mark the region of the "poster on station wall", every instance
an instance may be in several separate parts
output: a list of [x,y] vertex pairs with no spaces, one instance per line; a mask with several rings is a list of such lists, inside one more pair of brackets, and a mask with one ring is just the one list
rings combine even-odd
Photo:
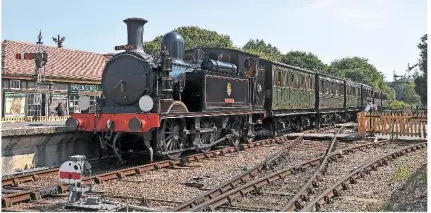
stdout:
[[3,101],[4,107],[3,109],[4,113],[4,117],[18,117],[25,116],[26,95],[26,93],[22,92],[4,92],[4,97]]
[[67,94],[52,94],[52,101],[49,107],[50,115],[57,115],[57,113],[56,109],[60,102],[61,104],[62,102],[63,107],[65,111],[65,115],[68,115],[68,108],[69,110],[68,102],[68,98]]

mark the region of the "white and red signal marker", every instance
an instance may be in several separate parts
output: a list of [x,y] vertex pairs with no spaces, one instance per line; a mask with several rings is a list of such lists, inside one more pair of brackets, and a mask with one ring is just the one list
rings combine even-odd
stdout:
[[80,182],[81,182],[81,178],[82,168],[80,165],[75,162],[71,161],[66,161],[60,166],[59,171],[59,176],[60,182],[62,182],[68,184],[74,184]]

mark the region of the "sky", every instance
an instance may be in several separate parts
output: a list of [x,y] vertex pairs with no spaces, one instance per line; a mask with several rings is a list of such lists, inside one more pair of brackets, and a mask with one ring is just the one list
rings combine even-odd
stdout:
[[427,32],[427,7],[426,0],[270,0],[264,1],[242,0],[228,0],[206,1],[201,0],[161,1],[127,0],[118,1],[108,0],[75,0],[71,1],[47,0],[36,1],[32,0],[2,0],[2,40],[6,39],[15,41],[36,42],[39,31],[41,28],[44,44],[52,46],[56,45],[52,38],[58,35],[66,37],[64,48],[75,49],[101,53],[113,53],[116,45],[127,44],[126,25],[122,22],[125,18],[138,17],[149,20],[145,26],[144,41],[151,40],[158,35],[162,35],[178,27],[192,25],[229,35],[236,46],[241,46],[251,39],[262,39],[276,47],[283,53],[295,50],[311,52],[317,55],[323,62],[327,63],[340,58],[357,56],[367,58],[379,71],[384,73],[386,80],[392,81],[394,69],[398,74],[404,74],[408,64],[416,64],[420,55],[417,46],[422,36]]

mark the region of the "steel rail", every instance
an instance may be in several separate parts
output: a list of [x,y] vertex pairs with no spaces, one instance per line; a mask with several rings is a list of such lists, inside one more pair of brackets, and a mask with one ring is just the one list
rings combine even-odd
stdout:
[[308,189],[310,185],[317,185],[316,181],[318,177],[321,173],[325,173],[327,166],[327,162],[330,156],[330,154],[333,150],[338,145],[338,141],[336,137],[336,136],[344,131],[345,127],[345,125],[343,125],[333,136],[331,143],[327,150],[322,160],[318,169],[308,180],[301,188],[289,201],[281,211],[292,211],[296,209],[300,208],[300,204],[299,199],[304,200],[308,200],[307,193],[307,189]]
[[282,147],[279,151],[272,155],[267,158],[257,165],[240,174],[235,176],[228,181],[223,183],[219,185],[213,189],[199,196],[186,201],[168,211],[174,212],[175,211],[186,211],[194,206],[207,200],[222,194],[236,187],[241,184],[246,182],[248,180],[252,180],[256,176],[264,171],[268,165],[272,163],[285,153],[287,153],[295,146],[303,141],[303,137],[301,136]]
[[355,184],[359,178],[363,177],[363,175],[368,173],[373,170],[376,170],[380,166],[388,165],[388,161],[393,160],[405,154],[427,147],[427,142],[416,144],[393,152],[373,159],[362,164],[358,168],[346,175],[330,187],[323,192],[318,195],[303,208],[302,207],[301,211],[311,211],[314,206],[316,211],[320,211],[320,209],[323,204],[331,202],[332,198],[341,196],[340,190],[348,190],[348,184]]
[[[221,149],[215,150],[205,153],[201,153],[182,157],[181,159],[175,160],[166,160],[123,169],[112,171],[89,177],[83,179],[83,183],[86,184],[93,182],[97,184],[103,183],[105,181],[120,179],[125,177],[144,173],[144,172],[183,164],[188,162],[199,161],[203,159],[208,159],[214,157],[221,156],[227,153],[231,153],[236,152],[235,147],[226,147]],[[17,193],[2,196],[2,207],[10,207],[12,204],[30,200],[37,200],[44,196],[54,194],[63,193],[68,191],[68,184],[58,184],[52,186],[43,188],[41,189],[29,190]],[[277,138],[266,139],[246,144],[241,144],[241,150],[245,150],[251,148],[274,143],[282,143],[288,140],[286,136],[282,136]],[[34,180],[33,175],[39,175],[37,174],[28,174],[28,179]],[[49,171],[51,174],[59,171],[57,167],[57,171]],[[20,178],[23,180],[24,176]]]
[[[7,186],[17,185],[21,183],[39,180],[41,177],[48,176],[56,174],[58,174],[59,170],[58,166],[57,168],[50,168],[37,171],[20,174],[12,175],[9,177],[2,179],[2,187]],[[114,157],[116,156],[106,156],[108,157],[97,158],[86,160],[89,162],[100,162]]]
[[[227,191],[219,190],[220,195],[208,196],[200,203],[196,205],[192,205],[186,206],[189,208],[177,208],[178,211],[203,211],[209,209],[213,211],[219,206],[227,203],[231,203],[232,200],[238,197],[244,196],[248,193],[270,183],[283,178],[289,175],[294,174],[300,171],[303,171],[308,168],[318,166],[324,157],[323,155],[313,159],[296,165],[292,167],[286,168],[269,174],[256,180],[252,180],[249,182],[233,189]],[[385,141],[372,142],[355,146],[353,147],[343,149],[339,151],[333,152],[329,155],[331,160],[335,160],[335,157],[340,157],[347,154],[352,153],[357,150],[361,150],[365,148],[375,147],[384,145],[388,143],[386,139]],[[234,186],[238,184],[228,182],[224,184],[230,187]],[[200,198],[196,198],[196,200],[203,200]],[[204,197],[204,195],[198,197]],[[233,184],[230,186],[228,185]]]
[[[50,168],[48,169],[41,170],[39,171],[31,172],[23,174],[9,175],[11,176],[3,179],[2,180],[2,187],[7,186],[18,185],[18,184],[32,181],[36,181],[40,179],[41,177],[53,175],[59,172],[59,168]],[[271,140],[269,139],[264,139],[264,140],[253,142],[255,143],[247,144],[241,144],[239,145],[243,147],[242,148],[246,147],[251,148],[249,147],[259,146],[259,142],[267,140]],[[90,159],[87,161],[91,162],[95,162],[107,160],[107,159],[115,157],[114,155],[112,156],[108,156],[101,159],[97,158],[98,159]],[[315,130],[308,130],[304,132],[306,133],[309,131],[319,131],[317,132],[325,131],[329,129],[328,127],[323,127],[323,128]],[[278,140],[275,142],[280,142],[288,138],[283,138],[283,136],[280,137],[272,139],[274,140]],[[329,127],[334,128],[333,126],[329,126]]]

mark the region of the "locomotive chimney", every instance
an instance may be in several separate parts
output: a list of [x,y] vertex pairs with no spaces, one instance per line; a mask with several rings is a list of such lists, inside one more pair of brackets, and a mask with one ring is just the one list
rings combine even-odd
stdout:
[[128,40],[127,44],[130,45],[136,45],[136,50],[133,50],[139,52],[144,52],[143,45],[143,40],[144,26],[148,21],[144,19],[140,18],[129,18],[124,20],[124,21],[127,26],[127,34]]

